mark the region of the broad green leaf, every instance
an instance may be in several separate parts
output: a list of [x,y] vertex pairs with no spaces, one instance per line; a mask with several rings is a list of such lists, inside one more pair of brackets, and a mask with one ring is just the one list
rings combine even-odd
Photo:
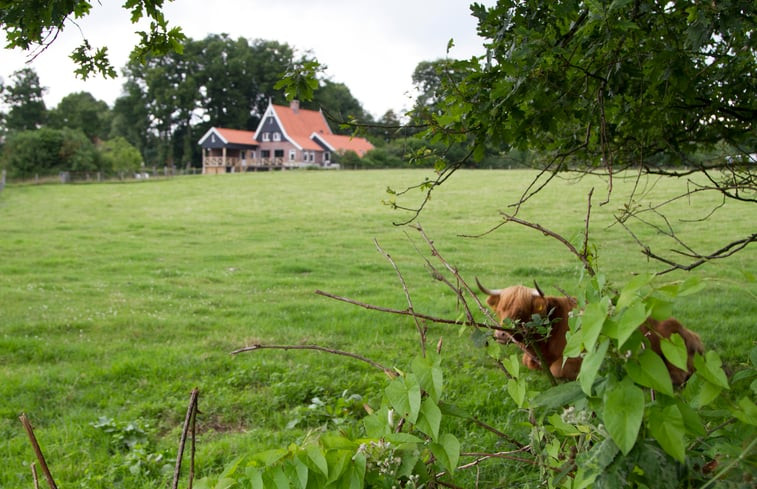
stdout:
[[390,426],[389,421],[388,409],[385,407],[367,416],[363,419],[363,423],[366,432],[366,436],[370,438],[381,438],[392,432],[392,426]]
[[561,434],[565,436],[577,436],[582,433],[574,426],[565,422],[560,415],[555,413],[551,415],[547,418],[550,424]]
[[454,472],[457,467],[459,457],[460,445],[456,437],[450,433],[443,433],[440,437],[438,442],[432,443],[430,447],[432,452],[441,465],[451,473]]
[[650,284],[654,277],[654,274],[640,274],[631,279],[622,289],[616,304],[617,309],[621,310],[629,306],[633,301],[637,301],[640,299],[638,291],[644,287]]
[[439,357],[435,354],[429,353],[427,357],[416,357],[413,361],[412,366],[412,370],[416,377],[421,388],[436,402],[440,399],[442,391],[443,381],[443,374],[439,364]]
[[311,468],[314,468],[324,476],[328,477],[329,473],[328,464],[320,446],[316,445],[309,445],[306,449],[306,453],[308,458],[311,463]]
[[596,378],[602,363],[607,353],[610,342],[610,339],[604,339],[598,346],[596,351],[591,352],[586,355],[583,360],[578,378],[578,380],[584,393],[588,396],[592,396],[592,387]]
[[428,435],[435,441],[439,435],[439,429],[442,417],[441,411],[435,402],[429,397],[422,402],[422,404],[416,427],[422,432]]
[[328,450],[340,449],[343,450],[353,450],[357,448],[358,444],[354,441],[334,433],[325,433],[320,438],[320,442],[323,447]]
[[646,300],[647,305],[650,309],[649,316],[655,319],[660,320],[664,320],[672,316],[672,302],[655,297],[651,297]]
[[694,276],[684,281],[680,286],[678,292],[678,297],[682,297],[695,294],[705,289],[706,287],[705,283],[698,277]]
[[729,386],[727,378],[722,368],[722,362],[718,354],[714,351],[707,351],[704,357],[697,353],[694,357],[694,365],[698,374],[707,381],[724,389],[729,389]]
[[739,409],[733,411],[735,416],[743,422],[750,425],[757,426],[757,406],[753,401],[746,397],[744,397],[739,400],[738,405]]
[[464,410],[460,408],[456,405],[443,401],[439,401],[438,406],[442,414],[446,416],[451,416],[463,418],[470,418],[470,415]]
[[629,379],[625,378],[606,392],[603,416],[604,422],[608,432],[615,443],[624,455],[628,454],[635,444],[642,421],[644,410],[644,392]]
[[704,425],[697,411],[677,397],[676,402],[677,407],[683,418],[684,424],[688,431],[698,436],[706,436],[707,433]]
[[688,379],[684,392],[684,396],[694,408],[700,408],[709,404],[719,396],[723,389],[720,387],[706,380],[696,372]]
[[330,483],[340,478],[349,467],[349,466],[352,461],[352,457],[354,454],[354,450],[330,450],[326,452],[325,456],[328,463],[329,470],[328,481]]
[[616,323],[617,327],[615,339],[618,341],[618,347],[621,348],[631,335],[646,320],[647,316],[646,310],[644,304],[641,302],[634,302],[633,304],[623,311],[619,318],[616,319]]
[[687,349],[683,339],[679,334],[675,333],[669,338],[661,338],[660,345],[663,354],[668,361],[675,366],[683,370],[688,370],[688,364],[687,366],[688,358]]
[[384,437],[385,440],[393,443],[399,445],[410,444],[414,445],[417,444],[421,444],[425,441],[420,438],[409,433],[398,432],[400,433],[392,433]]
[[507,389],[508,393],[513,400],[519,408],[523,407],[525,401],[526,391],[526,382],[522,379],[508,379],[507,385]]
[[282,449],[272,449],[261,452],[255,454],[250,457],[250,459],[253,463],[257,462],[261,465],[266,466],[272,465],[284,457],[289,454],[288,450]]
[[519,357],[517,354],[513,354],[508,357],[502,359],[501,361],[507,372],[513,377],[517,379],[520,373],[520,368],[521,362]]
[[259,468],[253,467],[248,467],[245,472],[245,474],[253,489],[264,489],[262,477],[262,472]]
[[578,382],[566,382],[553,387],[541,393],[531,400],[530,404],[534,407],[542,407],[548,409],[553,409],[574,403],[579,399],[583,398],[584,394]]
[[683,417],[676,405],[671,405],[663,409],[654,409],[650,411],[647,425],[651,434],[664,450],[674,458],[680,462],[684,462],[686,445],[685,440],[685,427]]
[[645,349],[636,361],[632,358],[625,364],[625,369],[631,379],[638,384],[654,389],[659,392],[672,397],[674,393],[670,374],[661,357],[655,353],[650,349]]
[[416,380],[414,375],[410,374],[405,377],[399,377],[395,379],[386,387],[385,392],[387,398],[392,406],[399,415],[406,418],[411,423],[415,424],[420,409],[421,401],[421,392],[420,387]]
[[579,357],[582,352],[582,336],[580,331],[574,332],[573,326],[571,326],[571,330],[566,333],[566,337],[567,343],[565,348],[563,352],[564,357],[569,358]]
[[583,314],[581,322],[581,329],[582,341],[587,351],[592,351],[601,332],[608,313],[610,301],[608,297],[604,297],[601,301],[590,303],[586,308]]
[[308,480],[309,470],[308,466],[304,463],[298,458],[294,458],[294,469],[297,483],[301,489],[306,489]]

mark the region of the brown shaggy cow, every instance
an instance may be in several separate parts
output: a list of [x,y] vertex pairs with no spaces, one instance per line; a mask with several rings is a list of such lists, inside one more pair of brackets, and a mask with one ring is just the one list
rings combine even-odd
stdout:
[[[524,325],[532,321],[532,315],[537,314],[551,322],[551,331],[548,337],[532,329],[525,334],[519,333],[514,336],[526,344],[527,352],[523,356],[523,363],[531,369],[540,369],[540,359],[547,365],[554,378],[576,379],[580,370],[582,358],[569,358],[563,362],[563,353],[566,346],[566,334],[569,329],[569,314],[577,305],[575,298],[565,296],[561,297],[545,296],[540,289],[517,285],[499,290],[490,290],[481,285],[477,278],[477,283],[482,292],[488,295],[487,304],[495,311],[501,322],[508,318],[517,325]],[[673,383],[677,385],[683,384],[693,372],[693,358],[695,353],[703,353],[703,345],[698,335],[682,326],[676,319],[670,318],[663,321],[648,318],[640,327],[641,331],[648,340],[652,350],[662,357],[670,373]],[[668,338],[676,332],[684,339],[688,354],[688,372],[680,369],[669,363],[661,353],[660,338]],[[500,331],[494,331],[497,341],[506,342],[506,335]]]

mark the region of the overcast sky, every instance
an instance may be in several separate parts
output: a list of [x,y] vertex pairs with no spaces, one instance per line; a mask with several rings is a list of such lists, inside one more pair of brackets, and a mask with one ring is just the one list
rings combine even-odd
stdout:
[[[469,0],[219,0],[211,2],[198,0],[176,0],[165,5],[167,17],[172,24],[181,26],[188,37],[199,40],[210,34],[228,33],[232,38],[264,39],[284,42],[302,52],[310,50],[321,63],[327,66],[325,76],[335,82],[344,83],[367,111],[378,118],[391,108],[400,114],[411,106],[412,73],[419,62],[445,57],[448,41],[454,38],[455,45],[450,52],[452,58],[464,58],[483,53],[482,41],[476,34],[476,20],[470,15]],[[26,66],[34,68],[46,88],[45,101],[50,109],[69,93],[86,91],[111,105],[121,93],[123,79],[101,79],[77,80],[73,74],[74,66],[68,56],[85,36],[93,47],[108,45],[111,62],[120,71],[138,37],[134,31],[145,27],[132,25],[120,0],[102,0],[102,6],[94,0],[92,14],[75,23],[71,22],[51,47],[27,66],[28,53],[17,50],[3,50],[0,62],[0,76],[8,85],[12,73]],[[487,5],[493,4],[494,0],[478,1]]]

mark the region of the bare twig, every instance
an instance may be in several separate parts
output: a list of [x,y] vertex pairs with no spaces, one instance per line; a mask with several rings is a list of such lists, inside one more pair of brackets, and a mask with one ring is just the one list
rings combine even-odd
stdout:
[[412,311],[406,309],[402,310],[383,307],[369,304],[345,297],[340,296],[319,290],[315,290],[315,294],[351,304],[367,309],[387,313],[406,316],[416,316],[419,318],[440,324],[457,325],[462,325],[483,328],[507,332],[512,330],[501,326],[486,323],[462,321],[454,319],[449,319],[436,317]]
[[36,457],[49,485],[50,489],[57,489],[57,486],[48,467],[29,420],[25,413],[22,413],[19,418],[26,431]]
[[192,489],[192,481],[194,474],[194,461],[195,439],[195,424],[194,420],[196,416],[197,411],[199,388],[194,388],[191,393],[188,407],[179,446],[173,480],[172,489],[178,489],[181,467],[186,440],[191,424],[192,434],[192,450],[189,480],[189,489]]
[[32,473],[33,480],[34,486],[35,489],[39,489],[38,475],[37,474],[36,467],[35,463],[31,462],[30,466]]
[[570,252],[576,256],[582,263],[585,269],[589,275],[593,276],[596,274],[586,256],[581,253],[565,238],[559,234],[542,226],[537,223],[530,222],[505,213],[501,213],[506,222],[514,222],[541,232],[545,235],[554,238],[568,248]]
[[231,352],[232,355],[250,351],[257,351],[263,349],[299,350],[311,350],[320,351],[337,355],[345,356],[362,361],[382,371],[390,377],[396,377],[397,373],[393,370],[363,356],[349,352],[328,348],[317,345],[270,345],[257,344],[239,349]]
[[[379,245],[378,241],[374,239],[374,242],[378,250],[390,263],[395,270],[398,276],[408,304],[408,312],[414,313],[413,303],[405,281],[403,276],[396,264],[389,254]],[[412,314],[420,339],[421,351],[424,358],[426,355],[426,339],[427,327],[421,324],[421,320],[414,314]]]

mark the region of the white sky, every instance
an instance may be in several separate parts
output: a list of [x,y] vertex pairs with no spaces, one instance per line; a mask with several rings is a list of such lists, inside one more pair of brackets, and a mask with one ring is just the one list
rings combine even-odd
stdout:
[[[455,44],[449,56],[460,59],[483,53],[482,41],[476,34],[476,20],[471,16],[469,6],[472,0],[266,0],[176,0],[165,5],[168,20],[173,25],[181,26],[188,37],[201,40],[209,34],[227,33],[233,38],[263,39],[284,42],[303,52],[309,50],[327,68],[325,76],[335,82],[344,83],[367,111],[378,118],[391,108],[400,114],[411,107],[412,73],[419,62],[445,58],[448,40],[454,39]],[[128,13],[120,7],[123,1],[103,0],[101,6],[95,0],[91,15],[69,24],[52,46],[27,66],[28,52],[3,49],[0,55],[0,76],[6,84],[11,83],[11,74],[26,66],[34,68],[46,90],[45,101],[48,108],[54,108],[65,95],[84,90],[111,105],[121,93],[123,79],[90,78],[86,81],[78,80],[73,73],[75,66],[68,56],[86,37],[93,47],[108,46],[111,63],[120,71],[138,37],[133,31],[145,28],[131,24]],[[495,0],[478,1],[491,6]],[[0,32],[0,43],[5,44],[4,35]]]

